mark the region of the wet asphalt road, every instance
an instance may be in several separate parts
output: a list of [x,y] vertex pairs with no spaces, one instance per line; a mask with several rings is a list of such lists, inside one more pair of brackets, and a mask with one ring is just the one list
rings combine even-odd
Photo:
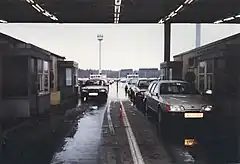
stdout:
[[[85,111],[83,117],[79,118],[75,127],[75,131],[73,135],[66,137],[64,143],[61,147],[58,152],[55,153],[51,161],[51,164],[99,164],[99,157],[100,153],[99,149],[101,144],[101,132],[104,115],[107,106],[109,101],[113,101],[119,99],[123,101],[129,99],[125,96],[124,89],[124,84],[119,83],[119,89],[117,92],[116,82],[110,86],[109,99],[107,103],[102,105],[96,104],[92,102],[81,104],[80,103],[80,107]],[[167,149],[178,162],[179,163],[205,163],[205,157],[202,157],[196,148],[194,149],[190,149],[183,146],[183,141],[175,140],[167,140],[166,143]],[[154,116],[151,118],[150,116],[149,120],[154,124]]]
[[75,129],[74,136],[66,137],[64,143],[61,147],[58,152],[55,153],[51,161],[51,164],[77,164],[75,163],[82,164],[99,164],[99,150],[101,142],[102,125],[105,111],[109,101],[111,100],[113,101],[119,99],[125,100],[124,92],[117,93],[116,86],[115,82],[110,88],[108,102],[105,104],[100,104],[92,102],[88,102],[86,103],[80,104],[79,108],[83,108],[84,112],[82,117],[78,119]]
[[[120,99],[121,101],[128,100],[124,94],[123,84],[119,83],[119,90],[117,94],[116,83],[115,83],[110,86],[109,99],[107,103],[102,105],[92,103],[94,102],[81,104],[80,107],[85,111],[83,115],[77,122],[75,126],[75,130],[72,135],[65,138],[64,144],[60,147],[59,151],[54,154],[52,159],[50,163],[53,164],[98,164],[99,160],[102,130],[102,125],[106,108],[110,100],[112,101]],[[206,146],[205,148],[200,144],[192,148],[185,147],[183,144],[183,138],[176,136],[174,136],[175,139],[170,138],[164,141],[168,152],[178,163],[193,163],[202,164],[209,163],[209,156],[207,156]],[[204,133],[201,134],[201,132],[208,130],[208,125],[198,125],[195,123],[190,123],[183,125],[188,129],[197,129],[197,131],[189,133],[195,137],[199,137],[199,133],[204,136]],[[148,119],[155,127],[155,122],[154,115]],[[192,127],[189,126],[192,125]]]

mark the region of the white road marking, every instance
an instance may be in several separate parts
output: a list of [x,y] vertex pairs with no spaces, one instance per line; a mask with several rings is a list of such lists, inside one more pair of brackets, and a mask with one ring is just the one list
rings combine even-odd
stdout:
[[124,107],[122,103],[122,101],[120,101],[120,103],[122,107],[123,121],[127,135],[128,140],[130,148],[131,153],[133,160],[134,164],[144,164],[144,163],[140,150],[136,141],[136,139],[134,135],[128,119]]
[[108,123],[110,131],[114,136],[115,134],[115,132],[111,118],[110,111],[110,109],[111,101],[110,101],[107,107],[107,113]]

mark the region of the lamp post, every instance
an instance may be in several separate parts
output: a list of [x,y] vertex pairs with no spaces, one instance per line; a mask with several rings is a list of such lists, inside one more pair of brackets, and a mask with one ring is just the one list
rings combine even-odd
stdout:
[[97,38],[99,42],[99,74],[103,73],[102,72],[101,67],[101,42],[103,39],[103,35],[102,34],[98,34],[97,37]]

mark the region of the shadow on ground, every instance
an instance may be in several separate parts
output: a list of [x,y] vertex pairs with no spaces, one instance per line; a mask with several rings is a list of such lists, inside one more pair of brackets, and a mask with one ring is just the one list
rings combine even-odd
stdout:
[[50,162],[55,151],[59,151],[62,144],[64,144],[64,138],[67,136],[73,136],[77,129],[77,121],[82,115],[85,109],[79,107],[69,110],[61,115],[61,113],[49,114],[40,117],[32,118],[24,127],[18,128],[6,134],[7,139],[6,144],[3,148],[0,154],[0,163],[3,164],[16,164],[14,163],[21,164],[44,164]]

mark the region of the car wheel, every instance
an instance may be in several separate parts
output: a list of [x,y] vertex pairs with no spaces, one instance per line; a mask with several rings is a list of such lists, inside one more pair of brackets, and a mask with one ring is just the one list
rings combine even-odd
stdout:
[[102,98],[102,100],[104,103],[107,102],[108,96],[106,95],[105,94]]

